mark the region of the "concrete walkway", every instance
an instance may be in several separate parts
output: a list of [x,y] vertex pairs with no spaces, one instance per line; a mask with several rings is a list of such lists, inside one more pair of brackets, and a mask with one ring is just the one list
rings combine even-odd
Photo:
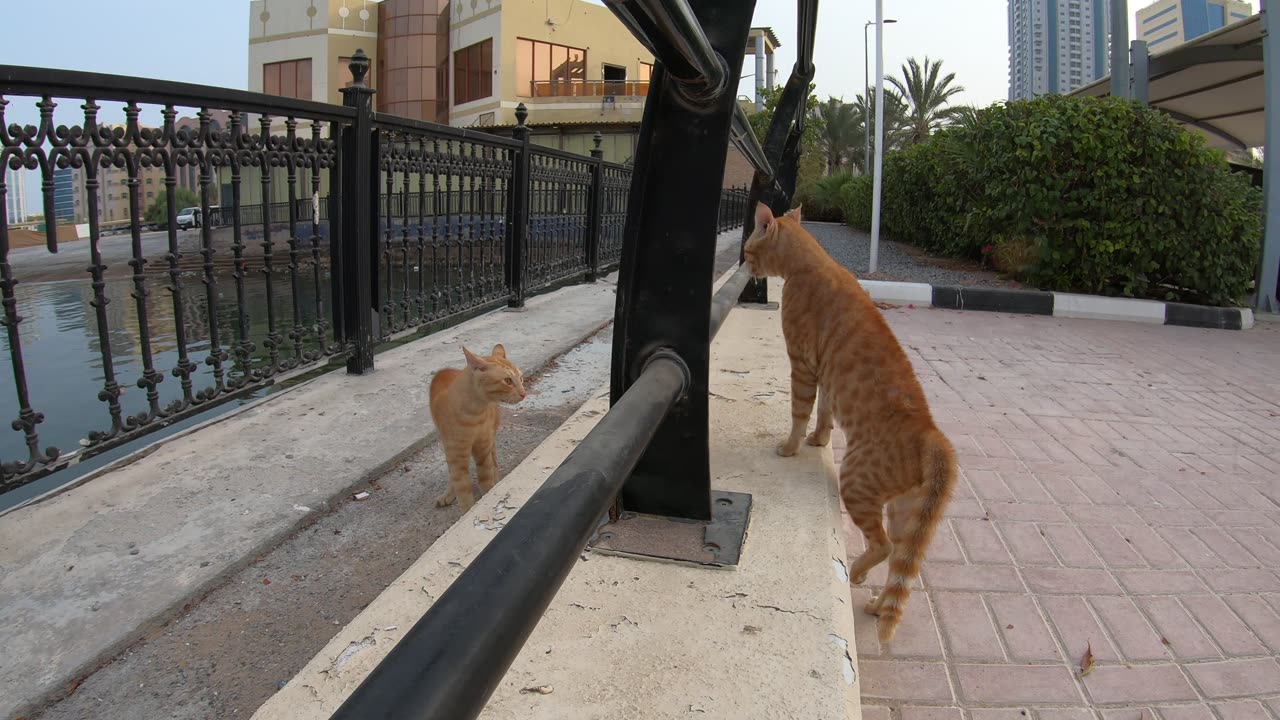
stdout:
[[[779,329],[780,312],[736,308],[714,340],[711,356],[710,450],[713,487],[752,495],[750,530],[739,566],[719,569],[587,552],[576,564],[483,711],[481,720],[669,720],[688,718],[704,720],[859,720],[856,659],[849,654],[852,626],[846,574],[839,560],[846,550],[839,532],[839,504],[829,449],[806,448],[797,458],[778,458],[773,449],[788,423],[786,354]],[[320,651],[311,662],[253,716],[257,720],[323,720],[341,704],[567,456],[608,410],[608,387],[601,391],[516,468]],[[483,633],[486,619],[478,614],[474,627]]]
[[[963,477],[947,521],[930,549],[922,583],[890,648],[879,647],[872,618],[858,613],[856,639],[866,720],[1105,720],[1280,719],[1280,325],[1266,324],[1241,332],[900,308],[885,311],[928,391],[935,416],[958,450]],[[845,517],[850,557],[861,552],[862,538]],[[869,589],[853,588],[855,608],[870,597]],[[1094,666],[1084,674],[1081,666],[1090,651]],[[883,583],[883,567],[868,582]]]

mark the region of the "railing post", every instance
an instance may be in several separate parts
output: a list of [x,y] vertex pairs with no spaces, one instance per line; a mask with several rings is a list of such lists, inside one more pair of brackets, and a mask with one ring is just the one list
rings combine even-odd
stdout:
[[[737,84],[743,61],[742,45],[750,27],[755,1],[691,0],[688,4],[716,57],[720,73],[658,64],[645,107],[628,207],[619,279],[611,377],[611,400],[617,403],[655,353],[672,351],[689,367],[689,392],[671,409],[624,487],[621,506],[622,511],[701,521],[712,520],[708,393],[710,313],[700,309],[710,307],[719,206]],[[636,29],[651,21],[641,3],[609,3],[614,12],[628,16]],[[662,45],[669,58],[678,59],[679,51]]]
[[369,61],[363,50],[357,49],[349,65],[354,80],[350,86],[341,89],[344,106],[354,108],[357,113],[352,124],[343,130],[341,153],[341,181],[343,207],[341,211],[342,258],[341,265],[343,294],[341,312],[344,318],[345,339],[352,348],[346,370],[352,374],[364,374],[374,369],[373,353],[376,340],[377,306],[376,216],[374,208],[378,195],[377,157],[372,124],[372,99],[374,91],[363,81],[369,69]]
[[526,255],[530,194],[530,131],[526,123],[528,112],[524,104],[520,102],[515,111],[517,125],[513,130],[513,138],[521,143],[516,153],[513,169],[506,242],[506,263],[507,283],[510,293],[508,308],[523,308],[525,303]]
[[593,137],[593,147],[591,151],[592,163],[592,179],[589,195],[588,218],[588,227],[586,239],[585,257],[587,269],[585,279],[589,282],[596,282],[599,269],[599,244],[602,231],[603,211],[603,162],[602,135],[598,130]]

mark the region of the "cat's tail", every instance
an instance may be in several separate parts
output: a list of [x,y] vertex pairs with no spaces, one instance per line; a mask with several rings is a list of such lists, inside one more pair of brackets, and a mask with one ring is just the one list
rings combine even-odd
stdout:
[[922,436],[921,455],[922,483],[918,491],[918,512],[905,529],[905,537],[893,538],[894,544],[890,558],[886,584],[878,600],[879,640],[882,644],[890,642],[902,618],[906,602],[911,592],[911,583],[919,574],[925,554],[937,526],[942,519],[956,480],[956,462],[953,448],[945,436],[937,429],[931,428]]

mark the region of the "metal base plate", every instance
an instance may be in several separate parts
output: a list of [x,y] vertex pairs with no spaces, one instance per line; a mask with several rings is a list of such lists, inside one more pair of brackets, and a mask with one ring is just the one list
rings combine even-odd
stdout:
[[617,522],[601,524],[587,546],[597,552],[646,559],[666,560],[715,567],[729,567],[738,565],[748,528],[752,499],[751,495],[743,493],[712,491],[712,519],[708,522],[623,512]]
[[738,308],[749,310],[769,310],[767,311],[777,310],[780,306],[778,302],[754,303],[742,302],[737,305]]

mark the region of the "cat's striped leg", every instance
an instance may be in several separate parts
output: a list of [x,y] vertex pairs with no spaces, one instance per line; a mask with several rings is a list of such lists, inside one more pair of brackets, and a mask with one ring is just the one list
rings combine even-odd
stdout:
[[817,418],[815,430],[806,438],[806,443],[812,446],[823,447],[829,444],[833,425],[831,402],[827,391],[819,389],[817,404]]
[[817,377],[802,360],[791,358],[791,390],[792,426],[788,439],[777,448],[777,453],[785,458],[795,455],[805,437],[809,419],[818,393]]

